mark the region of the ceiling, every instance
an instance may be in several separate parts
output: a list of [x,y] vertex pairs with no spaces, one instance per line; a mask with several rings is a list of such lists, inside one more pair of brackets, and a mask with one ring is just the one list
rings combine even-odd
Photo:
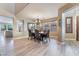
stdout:
[[31,3],[27,5],[24,9],[25,10],[22,10],[19,14],[18,12],[17,16],[25,18],[35,19],[39,18],[40,19],[45,19],[52,18],[58,16],[58,9],[66,4],[64,3]]
[[15,6],[15,14],[17,14],[26,7],[29,3],[16,3]]
[[9,12],[20,17],[33,19],[38,18],[42,19],[46,19],[58,16],[58,10],[60,7],[65,5],[67,3],[0,3],[0,8],[4,9]]
[[0,3],[0,9],[3,9],[13,14],[15,14],[15,4],[13,3]]
[[28,4],[29,3],[0,3],[0,8],[1,8],[15,15],[16,14],[18,13],[25,8]]

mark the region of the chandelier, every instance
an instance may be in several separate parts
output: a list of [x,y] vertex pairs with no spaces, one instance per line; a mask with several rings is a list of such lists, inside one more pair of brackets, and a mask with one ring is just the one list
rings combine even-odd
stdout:
[[39,25],[40,23],[40,21],[38,17],[36,20],[36,24]]

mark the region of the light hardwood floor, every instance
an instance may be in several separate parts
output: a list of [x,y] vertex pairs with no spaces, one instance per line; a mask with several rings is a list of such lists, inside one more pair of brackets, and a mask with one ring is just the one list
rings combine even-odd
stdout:
[[57,43],[57,41],[53,39],[49,40],[51,41],[47,43],[41,43],[43,44],[36,42],[32,41],[34,40],[20,39],[22,40],[17,40],[13,41],[15,42],[15,54],[18,56],[75,56],[73,55],[78,56],[79,54],[79,42],[77,41],[65,41],[63,45],[63,43],[58,44],[60,43]]
[[3,33],[0,33],[0,55],[3,56],[10,56],[14,55],[14,42],[12,38],[5,38]]
[[79,56],[79,41],[75,41],[67,40],[69,41],[64,41],[64,45],[63,43],[59,43],[54,39],[53,38],[49,40],[51,41],[47,43],[43,42],[42,44],[34,41],[35,40],[21,39],[13,40],[9,38],[10,39],[6,38],[4,38],[1,34],[0,37],[0,55],[3,56]]

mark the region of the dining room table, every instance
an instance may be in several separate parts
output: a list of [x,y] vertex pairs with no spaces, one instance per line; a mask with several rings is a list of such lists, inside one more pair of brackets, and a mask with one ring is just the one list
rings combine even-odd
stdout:
[[[47,33],[43,31],[38,31],[40,36],[40,38],[43,42],[43,40],[46,36]],[[33,30],[32,35],[34,38],[34,40],[36,35],[37,37],[35,30],[34,32]]]

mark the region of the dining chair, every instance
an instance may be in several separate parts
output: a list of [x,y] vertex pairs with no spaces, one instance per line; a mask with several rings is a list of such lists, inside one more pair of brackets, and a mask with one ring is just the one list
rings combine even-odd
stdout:
[[35,30],[35,39],[39,41],[43,40],[41,38],[41,34],[40,36],[39,30]]
[[29,34],[29,38],[27,39],[31,38],[32,40],[32,33],[30,29],[28,30]]
[[49,38],[49,42],[50,40],[49,32],[51,32],[49,30],[45,30],[44,33],[45,31],[44,37],[45,39]]

